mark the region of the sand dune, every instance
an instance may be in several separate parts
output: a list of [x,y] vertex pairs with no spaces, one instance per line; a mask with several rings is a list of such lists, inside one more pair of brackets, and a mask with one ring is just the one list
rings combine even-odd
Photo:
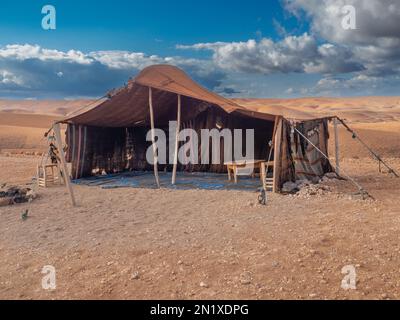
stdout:
[[400,97],[350,97],[348,98],[309,98],[287,99],[234,99],[235,102],[258,111],[262,111],[272,107],[277,108],[284,107],[323,116],[333,114],[353,122],[371,122],[394,121],[400,121]]
[[5,112],[0,112],[0,152],[5,153],[5,152],[18,153],[22,151],[37,152],[43,152],[46,148],[46,143],[43,137],[44,134],[54,121],[60,118],[59,116],[54,116],[34,114],[25,114]]
[[44,128],[49,128],[55,120],[61,119],[61,116],[54,116],[42,114],[30,114],[20,113],[0,112],[0,126],[14,126],[21,127]]
[[62,116],[74,111],[91,103],[94,100],[87,100],[81,99],[79,100],[14,100],[0,100],[0,112],[25,113],[29,113],[55,115],[60,115]]
[[47,146],[46,142],[43,138],[46,129],[42,128],[22,127],[16,126],[0,126],[0,152],[3,153],[40,152],[46,151]]
[[[237,103],[258,111],[266,111],[272,108],[283,108],[294,109],[300,113],[305,112],[320,115],[330,115],[334,114],[354,122],[369,122],[396,121],[400,121],[400,96],[394,97],[360,97],[334,98],[324,97],[288,99],[232,99]],[[4,112],[11,113],[28,113],[63,116],[91,104],[95,100],[43,100],[39,101],[17,100],[0,100],[0,111],[4,116]]]

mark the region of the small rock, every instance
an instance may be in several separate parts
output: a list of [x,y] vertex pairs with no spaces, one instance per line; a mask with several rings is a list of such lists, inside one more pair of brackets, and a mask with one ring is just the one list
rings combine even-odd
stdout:
[[287,182],[285,182],[282,187],[282,192],[287,193],[293,193],[298,191],[298,187],[296,183],[289,181]]
[[329,179],[337,179],[337,174],[334,172],[330,172],[326,173],[324,177],[328,178]]
[[240,283],[243,285],[247,285],[251,284],[252,278],[252,277],[250,272],[243,272],[240,276]]
[[138,280],[140,277],[140,275],[138,271],[136,271],[132,274],[131,279],[132,280]]
[[208,285],[204,282],[200,282],[200,287],[207,288],[208,288]]

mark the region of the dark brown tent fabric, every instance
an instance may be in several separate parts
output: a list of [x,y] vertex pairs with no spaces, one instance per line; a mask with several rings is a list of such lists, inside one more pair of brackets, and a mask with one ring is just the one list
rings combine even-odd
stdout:
[[[69,124],[66,131],[67,161],[72,163],[72,177],[76,179],[104,172],[109,173],[118,173],[126,170],[153,171],[153,166],[146,161],[146,151],[151,146],[151,142],[146,140],[146,135],[150,127],[110,128]],[[195,119],[182,122],[181,129],[194,129],[200,138],[202,129],[214,129],[217,122],[227,129],[254,129],[254,155],[256,159],[267,159],[269,151],[268,141],[272,138],[274,123],[236,114],[227,114],[222,109],[209,108],[198,115]],[[219,158],[221,164],[202,164],[201,144],[199,144],[197,152],[199,163],[195,164],[191,163],[186,165],[178,164],[178,170],[188,172],[206,172],[223,173],[227,171],[224,165],[225,147],[225,140],[221,138],[221,148]],[[168,127],[160,127],[166,134],[167,156],[171,153],[168,149],[169,143]],[[172,165],[165,165],[159,164],[159,170],[172,170]],[[211,160],[214,156],[210,140],[209,159]],[[241,151],[245,152],[245,142]],[[185,143],[181,142],[180,147]]]
[[[260,107],[244,100],[235,101],[224,98],[201,87],[178,68],[168,65],[155,65],[144,69],[135,79],[129,81],[128,85],[113,92],[89,106],[69,116],[60,122],[68,124],[67,135],[67,160],[72,163],[72,175],[74,179],[104,172],[109,173],[121,172],[125,170],[152,170],[152,166],[146,162],[146,151],[151,144],[146,139],[146,132],[150,129],[149,108],[149,87],[152,87],[155,127],[166,131],[169,121],[177,121],[178,94],[182,97],[181,129],[190,128],[198,132],[202,129],[214,129],[217,122],[222,123],[224,128],[235,129],[255,129],[255,159],[267,159],[269,151],[268,142],[272,139],[274,123],[278,120],[278,128],[276,135],[280,137],[276,148],[275,171],[278,190],[284,182],[297,179],[299,166],[295,166],[292,147],[298,147],[297,143],[291,144],[291,125],[323,120],[321,137],[319,146],[325,147],[328,138],[325,132],[327,119],[319,119],[313,115],[288,108],[276,108],[272,106]],[[179,171],[190,171],[225,172],[224,159],[224,145],[221,144],[220,165],[203,165],[198,164],[178,165]],[[329,161],[318,168],[312,162],[312,167],[302,166],[306,173],[313,171],[319,175],[330,170]],[[171,166],[159,165],[159,170],[171,170]],[[307,161],[314,162],[315,155],[308,155]]]
[[277,108],[265,106],[262,110],[243,100],[234,101],[225,98],[207,90],[195,82],[180,69],[170,65],[155,65],[143,69],[136,78],[129,81],[128,85],[111,93],[108,98],[102,98],[86,108],[65,118],[60,122],[102,127],[131,127],[149,124],[149,87],[153,88],[153,96],[155,120],[157,125],[161,121],[166,122],[171,115],[176,115],[177,95],[182,95],[182,121],[192,119],[209,106],[219,107],[227,113],[239,113],[250,117],[273,121],[277,115],[288,119],[304,121],[319,118],[310,114],[286,108]]
[[198,114],[210,106],[216,106],[228,113],[239,112],[250,117],[268,120],[274,120],[273,116],[247,109],[229,100],[207,90],[199,85],[191,79],[179,68],[168,65],[157,65],[146,68],[134,79],[130,81],[127,86],[118,90],[107,99],[102,99],[88,108],[68,117],[60,122],[102,127],[131,127],[149,124],[149,87],[153,87],[153,96],[155,120],[156,124],[160,124],[160,121],[166,123],[173,115],[176,120],[177,93],[182,95],[182,120],[188,120],[194,118]]

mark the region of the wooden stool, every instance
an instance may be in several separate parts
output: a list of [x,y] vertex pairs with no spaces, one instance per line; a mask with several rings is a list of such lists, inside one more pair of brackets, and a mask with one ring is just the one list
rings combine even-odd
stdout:
[[56,164],[50,164],[46,165],[38,165],[37,170],[38,187],[47,187],[51,185],[57,185],[55,184],[61,185],[63,180],[61,175],[59,166]]
[[273,161],[269,161],[271,162],[265,162],[261,164],[260,170],[260,174],[263,185],[263,189],[266,191],[273,191],[274,179],[275,178],[271,178],[267,177],[267,171],[266,167],[273,167]]

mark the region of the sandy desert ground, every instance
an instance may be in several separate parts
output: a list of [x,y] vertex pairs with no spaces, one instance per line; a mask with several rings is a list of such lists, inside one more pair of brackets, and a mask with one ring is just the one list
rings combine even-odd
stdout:
[[[367,189],[376,200],[362,200],[354,195],[355,189],[348,181],[331,180],[324,183],[327,190],[318,195],[306,196],[289,196],[270,194],[267,207],[257,204],[257,192],[188,190],[184,191],[133,189],[104,190],[96,187],[75,186],[79,206],[75,209],[69,204],[67,191],[62,187],[39,189],[40,198],[31,203],[0,208],[0,298],[9,299],[295,299],[400,299],[400,180],[389,175],[379,173],[377,164],[360,145],[353,140],[345,130],[340,130],[341,158],[343,169]],[[34,154],[46,147],[40,139],[47,125],[63,113],[45,116],[36,111],[13,112],[9,110],[0,114],[0,183],[17,184],[28,183],[34,175],[39,156]],[[356,131],[396,169],[400,172],[400,97],[384,98],[354,98],[342,101],[347,106],[342,109]],[[341,287],[342,267],[353,264],[357,272],[357,290],[344,291]],[[46,265],[53,265],[57,272],[57,289],[53,291],[42,290],[42,267]],[[318,112],[338,112],[342,103],[330,99],[324,107],[318,104]],[[313,98],[298,104],[301,110],[317,105]],[[30,217],[22,222],[21,213],[28,208]]]

